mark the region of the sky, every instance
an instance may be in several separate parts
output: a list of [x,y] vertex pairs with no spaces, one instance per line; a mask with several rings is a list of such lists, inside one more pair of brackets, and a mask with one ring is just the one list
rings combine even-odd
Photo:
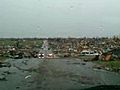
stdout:
[[110,37],[114,35],[120,35],[120,0],[0,0],[0,38],[11,38],[38,37],[106,37],[106,36]]

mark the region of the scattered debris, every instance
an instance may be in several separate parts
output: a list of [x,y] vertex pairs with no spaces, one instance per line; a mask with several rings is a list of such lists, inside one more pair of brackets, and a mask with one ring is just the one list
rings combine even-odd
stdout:
[[85,59],[82,61],[87,62],[89,61]]
[[7,62],[1,62],[0,64],[0,68],[5,67],[11,67],[11,64]]
[[75,63],[71,63],[74,64],[82,64],[78,62],[73,62]]
[[110,71],[110,68],[106,67],[105,66],[105,70]]
[[16,89],[19,89],[21,87],[17,86]]
[[10,74],[12,73],[8,71],[4,71],[4,73],[9,74]]
[[86,65],[86,63],[81,63],[82,65]]
[[24,64],[27,65],[27,60],[25,60],[21,62]]
[[27,79],[31,77],[31,75],[29,75],[24,78]]
[[101,65],[95,65],[93,66],[94,70],[97,69],[101,69],[105,68]]

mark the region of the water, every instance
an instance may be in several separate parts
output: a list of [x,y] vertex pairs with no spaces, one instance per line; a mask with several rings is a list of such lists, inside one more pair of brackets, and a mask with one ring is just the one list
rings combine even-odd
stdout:
[[[0,75],[4,73],[5,71],[9,71],[11,73],[5,75],[7,80],[8,81],[0,81],[0,90],[78,90],[91,87],[103,85],[120,85],[120,74],[103,70],[96,70],[92,68],[95,64],[91,62],[84,62],[78,59],[20,59],[16,60],[8,59],[7,61],[11,63],[13,67],[7,68],[8,67],[0,68]],[[28,76],[28,78],[25,77]]]

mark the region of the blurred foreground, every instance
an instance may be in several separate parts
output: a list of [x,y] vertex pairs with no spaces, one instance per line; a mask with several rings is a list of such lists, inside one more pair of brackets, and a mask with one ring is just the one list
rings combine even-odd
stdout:
[[[0,68],[0,90],[82,90],[93,87],[97,86],[106,85],[120,85],[120,74],[118,73],[107,71],[100,68],[95,68],[96,64],[92,62],[86,62],[79,59],[65,58],[67,59],[37,59],[33,58],[35,59],[8,59],[4,62],[7,62],[1,67]],[[93,90],[95,89],[90,89]],[[103,88],[102,90],[104,90]]]

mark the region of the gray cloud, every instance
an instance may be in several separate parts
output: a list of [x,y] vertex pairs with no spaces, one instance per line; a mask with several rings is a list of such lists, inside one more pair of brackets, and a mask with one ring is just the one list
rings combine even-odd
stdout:
[[58,37],[56,36],[66,37],[70,36],[77,37],[81,37],[85,36],[89,37],[102,36],[110,36],[118,34],[120,34],[120,10],[119,0],[1,0],[0,3],[0,37]]

